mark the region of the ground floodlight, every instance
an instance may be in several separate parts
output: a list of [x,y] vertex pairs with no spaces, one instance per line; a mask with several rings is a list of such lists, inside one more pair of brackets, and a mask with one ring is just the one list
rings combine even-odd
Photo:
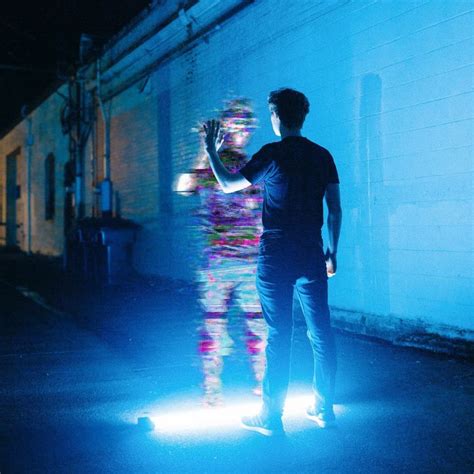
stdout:
[[[252,401],[229,401],[225,406],[193,408],[188,406],[179,406],[173,405],[173,410],[168,411],[163,406],[163,412],[150,415],[149,419],[154,428],[155,433],[174,435],[173,434],[193,433],[214,431],[222,433],[224,431],[232,431],[236,429],[240,429],[240,421],[241,417],[258,413],[261,406],[261,400],[254,400]],[[314,400],[314,395],[303,395],[289,396],[286,401],[283,420],[290,421],[300,419],[305,421],[305,415],[306,409]],[[340,407],[335,407],[335,412],[341,412]]]

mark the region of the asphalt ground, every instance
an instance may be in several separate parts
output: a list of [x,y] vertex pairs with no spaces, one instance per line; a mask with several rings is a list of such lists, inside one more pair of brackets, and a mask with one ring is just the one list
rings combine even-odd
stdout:
[[[284,419],[286,437],[271,439],[241,429],[237,421],[240,413],[258,407],[258,400],[251,392],[253,381],[242,338],[244,321],[237,310],[230,315],[230,331],[237,349],[225,360],[223,375],[225,406],[215,409],[203,409],[200,362],[197,351],[200,316],[195,289],[180,281],[138,278],[114,288],[96,288],[62,275],[56,260],[2,254],[0,260],[1,331],[0,336],[0,471],[4,473],[59,472],[71,473],[262,472],[426,472],[473,473],[474,367],[472,361],[393,345],[337,331],[338,361],[336,404],[337,428],[322,430],[304,416],[305,400],[310,394],[312,357],[302,321],[297,319],[292,364],[291,404]],[[149,416],[155,423],[154,431],[143,430],[136,420]]]

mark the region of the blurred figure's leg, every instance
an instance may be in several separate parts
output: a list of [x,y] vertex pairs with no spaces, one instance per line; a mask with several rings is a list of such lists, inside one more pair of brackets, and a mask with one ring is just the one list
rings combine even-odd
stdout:
[[261,396],[262,392],[262,384],[266,363],[265,350],[267,342],[267,325],[261,312],[257,313],[246,313],[246,329],[245,333],[247,352],[249,356],[255,380],[255,386],[253,390],[253,394]]
[[204,404],[208,406],[217,406],[223,403],[221,375],[223,367],[223,353],[221,343],[223,337],[223,333],[226,332],[227,321],[223,314],[215,313],[208,313],[204,322],[204,326],[201,330],[200,335],[199,348],[202,364],[204,379],[203,377]]
[[267,338],[267,325],[263,317],[261,305],[256,286],[256,262],[245,261],[240,271],[240,282],[236,289],[236,300],[239,305],[245,314],[245,340],[247,351],[255,380],[255,386],[252,391],[256,395],[261,395],[262,391],[262,383],[265,366],[265,349]]
[[204,404],[210,406],[220,405],[223,401],[221,376],[223,368],[223,357],[231,352],[233,343],[228,334],[227,328],[228,324],[227,320],[228,302],[231,289],[228,282],[220,282],[215,270],[209,267],[200,271],[198,279],[199,283],[200,302],[203,310],[203,323],[200,330],[199,351],[202,363],[203,375]]

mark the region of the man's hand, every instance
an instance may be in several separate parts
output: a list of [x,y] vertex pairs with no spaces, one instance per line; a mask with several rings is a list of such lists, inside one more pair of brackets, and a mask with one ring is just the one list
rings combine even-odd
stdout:
[[230,193],[238,191],[252,185],[240,172],[231,173],[223,164],[217,152],[224,140],[224,134],[220,127],[219,121],[212,120],[202,125],[205,132],[205,143],[210,165],[213,172],[220,186],[225,193]]
[[336,253],[331,253],[327,248],[325,255],[327,274],[329,278],[334,276],[336,273],[337,268],[337,264]]
[[217,152],[220,148],[224,140],[224,133],[220,126],[220,122],[216,120],[212,120],[202,124],[205,132],[205,140],[206,150],[209,152],[215,151]]

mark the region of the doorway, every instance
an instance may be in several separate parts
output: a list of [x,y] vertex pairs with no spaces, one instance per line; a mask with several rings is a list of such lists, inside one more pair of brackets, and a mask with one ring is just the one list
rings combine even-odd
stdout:
[[17,200],[19,197],[19,187],[17,184],[17,157],[19,153],[19,149],[13,153],[7,156],[6,169],[6,243],[7,247],[17,247]]

